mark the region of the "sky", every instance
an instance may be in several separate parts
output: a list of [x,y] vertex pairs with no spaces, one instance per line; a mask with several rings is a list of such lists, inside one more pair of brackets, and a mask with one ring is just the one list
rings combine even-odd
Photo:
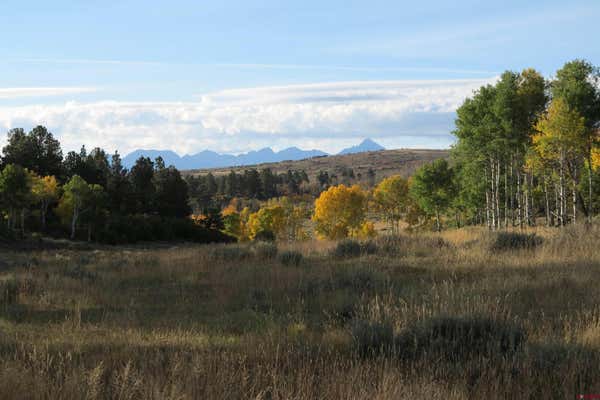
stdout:
[[495,81],[502,71],[533,67],[549,78],[566,62],[579,57],[600,65],[600,45],[596,29],[600,15],[600,0],[551,1],[483,1],[465,0],[443,1],[264,0],[218,1],[87,0],[21,1],[3,0],[0,21],[0,144],[5,143],[5,133],[11,128],[44,125],[62,142],[65,151],[98,146],[125,154],[135,149],[168,149],[187,155],[206,149],[234,153],[269,147],[279,150],[290,146],[336,152],[369,136],[387,148],[446,148],[452,144],[455,110],[476,88]]

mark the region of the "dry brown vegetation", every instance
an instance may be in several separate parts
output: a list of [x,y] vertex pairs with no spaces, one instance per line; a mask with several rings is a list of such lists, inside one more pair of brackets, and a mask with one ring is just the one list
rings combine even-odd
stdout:
[[210,172],[216,175],[228,174],[232,170],[238,173],[251,168],[262,169],[269,168],[275,173],[284,173],[290,170],[304,170],[312,182],[316,181],[316,176],[319,171],[326,171],[330,173],[337,173],[343,168],[352,168],[355,174],[365,176],[370,168],[375,171],[378,179],[382,179],[389,176],[398,174],[406,178],[412,175],[417,168],[436,159],[449,158],[449,150],[415,149],[397,149],[353,154],[318,157],[295,161],[284,161],[276,163],[267,163],[250,166],[184,171],[183,174],[203,175]]
[[[218,399],[373,399],[432,398],[436,399],[573,398],[580,393],[600,393],[600,274],[599,229],[580,227],[537,232],[543,238],[522,246],[519,237],[498,240],[497,235],[473,228],[446,232],[440,236],[421,234],[395,238],[381,237],[360,247],[360,252],[335,250],[336,243],[314,242],[280,245],[277,253],[272,244],[185,246],[159,249],[115,248],[21,252],[5,250],[0,254],[0,398],[45,399],[190,399],[195,398]],[[291,251],[303,255],[298,262],[286,262]]]

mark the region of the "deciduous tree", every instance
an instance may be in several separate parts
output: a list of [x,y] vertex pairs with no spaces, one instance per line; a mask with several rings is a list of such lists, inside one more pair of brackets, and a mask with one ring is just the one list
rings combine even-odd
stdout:
[[373,199],[376,205],[377,209],[388,223],[393,234],[399,233],[399,222],[405,217],[410,199],[408,181],[397,174],[385,179],[379,183],[373,192]]
[[367,197],[364,191],[357,185],[350,187],[343,185],[333,186],[323,192],[315,202],[315,208],[312,220],[316,223],[315,230],[322,237],[332,239],[341,239],[347,237],[354,231],[358,230],[365,220],[365,214],[367,203]]
[[454,183],[453,171],[449,166],[447,161],[443,159],[439,159],[430,164],[425,165],[416,171],[411,181],[410,192],[414,199],[424,211],[435,217],[437,230],[441,231],[441,215],[447,210],[456,194],[456,189]]
[[40,177],[35,174],[32,178],[32,193],[36,202],[39,206],[41,223],[42,230],[45,230],[46,226],[46,219],[49,206],[57,200],[58,200],[60,188],[56,178],[53,176]]

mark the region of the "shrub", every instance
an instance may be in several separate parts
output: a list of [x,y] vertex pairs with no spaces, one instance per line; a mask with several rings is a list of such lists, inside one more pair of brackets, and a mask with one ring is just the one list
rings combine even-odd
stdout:
[[395,256],[403,253],[402,248],[404,244],[404,237],[395,235],[379,236],[374,242],[381,252],[386,255],[391,256]]
[[378,248],[375,242],[371,240],[361,243],[361,254],[369,255],[376,254],[378,250]]
[[532,249],[538,246],[542,243],[542,238],[538,236],[534,233],[528,234],[513,232],[500,232],[496,234],[490,249],[499,251],[508,250],[528,249]]
[[358,241],[350,239],[344,239],[337,244],[333,252],[334,256],[340,258],[347,258],[358,257],[361,255],[362,251],[360,243]]
[[274,243],[262,242],[256,244],[253,249],[255,254],[258,258],[265,259],[273,259],[277,256],[278,252],[278,247]]
[[361,302],[361,297],[351,291],[341,290],[325,294],[327,301],[326,305],[322,306],[322,311],[329,316],[332,323],[337,324],[344,325],[350,322],[356,317],[358,306]]
[[519,349],[526,339],[526,335],[522,328],[498,321],[485,318],[477,318],[442,317],[429,320],[410,327],[398,336],[396,343],[401,352],[408,356],[419,356],[425,354],[436,354],[449,359],[457,359],[476,354],[485,354],[489,355],[513,352]]
[[351,328],[351,335],[356,350],[361,357],[371,357],[389,353],[394,349],[394,334],[392,325],[388,322],[376,322],[359,319],[353,321]]
[[281,253],[279,257],[280,262],[284,265],[287,266],[299,266],[303,259],[303,255],[299,252],[298,251],[290,250],[291,251],[286,251]]
[[337,268],[334,273],[330,289],[350,289],[353,291],[362,292],[362,291],[375,289],[382,286],[384,279],[381,273],[375,270],[363,267],[348,266],[348,267]]

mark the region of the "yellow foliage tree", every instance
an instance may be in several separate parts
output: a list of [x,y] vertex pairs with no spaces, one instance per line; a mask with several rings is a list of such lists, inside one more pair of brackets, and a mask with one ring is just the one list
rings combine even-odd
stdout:
[[365,192],[357,185],[350,187],[343,185],[329,187],[329,190],[323,192],[315,202],[315,209],[312,219],[316,224],[315,229],[319,236],[323,238],[336,239],[341,239],[349,236],[354,232],[358,230],[364,222],[367,202],[367,197]]
[[58,199],[59,195],[59,184],[54,176],[48,176],[40,177],[36,175],[32,175],[32,194],[35,202],[39,203],[42,230],[45,230],[46,224],[46,217],[48,208],[50,204]]
[[272,233],[276,238],[281,235],[285,227],[285,221],[286,221],[284,208],[279,205],[275,205],[271,206],[267,206],[263,207],[254,213],[250,214],[248,221],[248,226],[249,238],[253,240],[261,233]]
[[376,231],[374,223],[370,221],[366,221],[361,224],[361,225],[356,234],[356,236],[360,239],[369,239],[373,238],[377,236],[377,231]]
[[594,170],[598,169],[600,166],[600,149],[596,148],[595,147],[592,151],[591,160],[592,166]]
[[289,197],[284,196],[279,198],[269,200],[267,203],[270,206],[279,206],[283,208],[284,212],[284,219],[283,228],[279,235],[278,239],[286,239],[290,241],[301,240],[307,239],[308,235],[304,227],[305,223],[310,216],[310,212],[308,206],[305,202],[292,201]]
[[408,211],[408,207],[410,202],[409,189],[409,185],[407,180],[398,175],[394,175],[381,181],[374,190],[373,195],[373,199],[377,209],[388,223],[393,234],[399,233],[399,222],[404,218]]
[[560,206],[558,211],[561,225],[566,224],[567,200],[565,179],[568,171],[571,178],[573,221],[576,221],[577,199],[577,185],[579,178],[579,172],[585,158],[587,142],[585,120],[576,110],[570,108],[562,98],[555,98],[551,104],[546,114],[538,121],[536,128],[539,133],[533,137],[534,149],[542,160],[551,164],[553,168],[558,168]]
[[235,204],[232,201],[222,212],[224,228],[224,232],[235,237],[240,241],[246,241],[250,239],[248,227],[248,223],[251,213],[248,207],[243,208],[242,211],[238,212]]

